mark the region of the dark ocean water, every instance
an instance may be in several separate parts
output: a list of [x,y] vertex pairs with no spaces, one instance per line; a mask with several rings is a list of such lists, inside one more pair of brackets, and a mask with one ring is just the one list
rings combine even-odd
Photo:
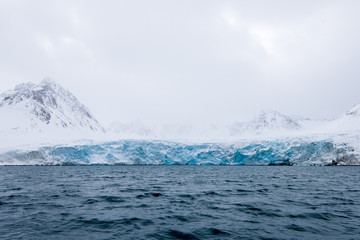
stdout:
[[262,167],[228,166],[84,166],[62,167],[23,167],[0,167],[0,239],[7,239],[360,239],[360,167]]

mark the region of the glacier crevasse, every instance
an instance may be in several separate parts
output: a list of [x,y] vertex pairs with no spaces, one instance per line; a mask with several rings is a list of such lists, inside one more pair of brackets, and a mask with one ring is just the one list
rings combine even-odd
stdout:
[[354,165],[359,164],[359,157],[352,147],[345,143],[337,144],[330,140],[305,141],[297,139],[289,141],[263,141],[248,143],[210,143],[194,144],[163,141],[125,140],[88,144],[68,146],[64,145],[48,146],[42,147],[34,150],[11,150],[0,154],[0,165],[92,165],[96,164],[113,165],[119,165],[123,164],[134,165],[142,164],[169,165],[287,165]]

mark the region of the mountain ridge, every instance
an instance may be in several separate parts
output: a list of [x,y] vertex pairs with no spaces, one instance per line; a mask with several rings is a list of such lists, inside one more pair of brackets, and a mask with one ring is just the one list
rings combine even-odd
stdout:
[[[208,139],[231,139],[251,137],[276,136],[288,136],[300,134],[327,133],[356,130],[360,130],[360,104],[356,104],[338,118],[334,120],[317,120],[294,115],[288,115],[272,110],[263,110],[249,122],[236,122],[232,124],[216,125],[168,125],[161,126],[153,125],[147,125],[138,120],[134,122],[126,123],[114,122],[107,130],[116,138],[177,139],[195,138]],[[80,130],[86,132],[106,132],[102,126],[85,106],[69,91],[65,89],[50,78],[46,78],[39,83],[26,82],[16,85],[13,89],[0,94],[0,132],[5,136],[17,135],[40,132],[47,133],[50,138],[54,133],[50,129],[67,129],[71,131]],[[7,129],[4,134],[3,128]]]

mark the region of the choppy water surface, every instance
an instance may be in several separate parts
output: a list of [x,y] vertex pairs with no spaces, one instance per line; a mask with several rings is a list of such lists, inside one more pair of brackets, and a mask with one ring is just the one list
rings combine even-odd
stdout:
[[5,239],[360,239],[360,167],[258,167],[214,166],[85,166],[63,167],[26,167],[0,167],[0,238]]

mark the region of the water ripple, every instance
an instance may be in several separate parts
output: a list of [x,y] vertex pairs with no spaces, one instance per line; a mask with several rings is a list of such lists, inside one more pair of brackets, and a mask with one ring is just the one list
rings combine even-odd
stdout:
[[0,212],[0,239],[156,239],[357,239],[360,234],[360,196],[359,192],[360,172],[358,167],[332,167],[326,168],[282,167],[162,166],[96,166],[90,167],[0,167]]

